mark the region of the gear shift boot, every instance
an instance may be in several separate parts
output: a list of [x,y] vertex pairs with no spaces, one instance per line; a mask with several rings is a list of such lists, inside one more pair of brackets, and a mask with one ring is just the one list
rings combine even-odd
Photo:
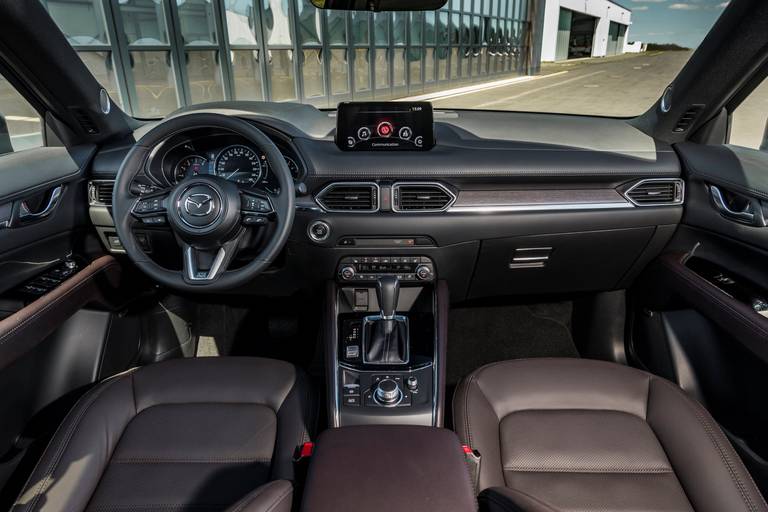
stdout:
[[409,359],[409,335],[407,318],[403,316],[395,316],[391,319],[384,319],[380,316],[369,316],[364,319],[363,340],[363,350],[364,362],[368,364],[407,364]]

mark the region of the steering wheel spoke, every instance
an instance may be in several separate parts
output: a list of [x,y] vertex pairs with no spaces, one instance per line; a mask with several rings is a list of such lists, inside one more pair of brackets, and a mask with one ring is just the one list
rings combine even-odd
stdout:
[[269,196],[251,191],[241,190],[241,223],[245,226],[252,226],[256,227],[266,225],[270,222],[275,220],[275,210]]
[[184,268],[183,273],[185,281],[192,284],[205,284],[216,280],[227,270],[237,251],[240,237],[237,237],[214,249],[200,249],[186,243],[182,243],[183,255],[183,264]]
[[169,191],[162,191],[137,198],[130,210],[131,215],[136,219],[143,224],[155,226],[167,224],[167,212]]

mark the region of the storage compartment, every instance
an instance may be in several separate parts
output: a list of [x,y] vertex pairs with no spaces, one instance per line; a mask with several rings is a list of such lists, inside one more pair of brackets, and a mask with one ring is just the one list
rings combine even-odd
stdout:
[[328,429],[319,436],[310,463],[301,509],[308,512],[445,512],[476,512],[477,506],[463,450],[455,433],[446,429],[414,426],[359,426]]
[[614,289],[646,247],[655,230],[654,226],[626,229],[524,236],[483,241],[469,295],[473,298],[486,296],[610,290]]

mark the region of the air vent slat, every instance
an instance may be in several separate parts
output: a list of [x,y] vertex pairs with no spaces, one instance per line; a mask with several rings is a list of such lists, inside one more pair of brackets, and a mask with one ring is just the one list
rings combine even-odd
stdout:
[[657,180],[648,180],[640,181],[629,189],[625,194],[628,199],[635,204],[641,206],[670,205],[679,204],[683,202],[683,184],[682,180],[676,179],[661,179]]
[[318,194],[316,197],[317,202],[325,209],[329,211],[373,212],[378,210],[378,187],[374,184],[331,184]]
[[393,188],[394,195],[393,206],[395,211],[420,211],[424,212],[433,211],[442,211],[448,208],[455,201],[455,196],[443,186],[437,183],[433,184],[412,184],[404,183],[402,184],[396,184]]
[[114,182],[110,181],[93,181],[89,183],[89,199],[92,204],[98,205],[111,206],[112,204],[112,199]]

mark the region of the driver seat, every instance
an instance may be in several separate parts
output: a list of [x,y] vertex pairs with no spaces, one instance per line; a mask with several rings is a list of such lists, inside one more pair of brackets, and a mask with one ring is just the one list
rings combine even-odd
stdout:
[[204,358],[171,360],[124,372],[101,383],[84,395],[59,427],[14,506],[12,511],[111,511],[115,510],[214,511],[222,510],[288,512],[291,508],[293,493],[293,454],[296,447],[309,440],[310,423],[314,410],[306,377],[295,366],[282,361],[254,358]]

